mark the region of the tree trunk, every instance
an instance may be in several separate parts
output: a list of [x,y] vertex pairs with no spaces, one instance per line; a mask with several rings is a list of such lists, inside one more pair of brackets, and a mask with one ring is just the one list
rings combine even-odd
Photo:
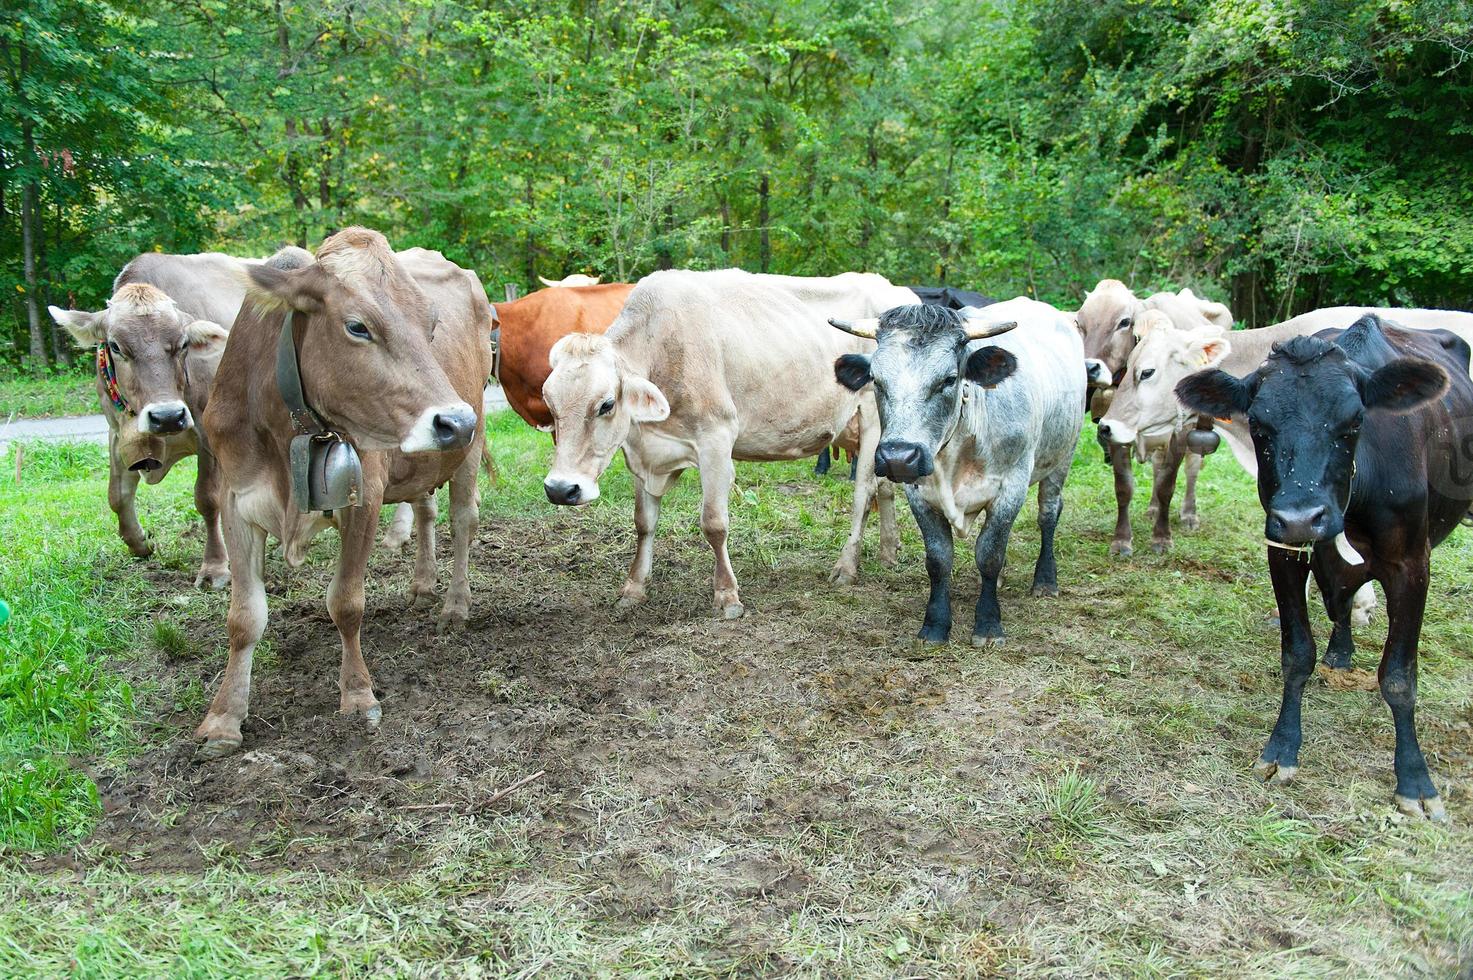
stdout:
[[770,208],[769,210],[770,182],[769,174],[765,171],[760,176],[758,189],[759,197],[759,210],[758,214],[759,228],[759,271],[764,274],[769,272],[771,253],[769,226]]
[[537,243],[535,235],[533,218],[535,211],[534,182],[532,174],[528,171],[524,178],[524,199],[527,206],[527,221],[525,238],[524,265],[525,281],[530,290],[536,281],[536,255]]
[[[39,294],[36,271],[36,236],[38,220],[37,212],[39,189],[35,181],[30,179],[23,188],[22,203],[22,223],[23,257],[29,337],[29,357],[31,370],[38,374],[43,373],[48,363],[46,337],[39,310]],[[30,144],[30,127],[26,126],[26,143]]]
[[719,197],[719,208],[721,223],[720,248],[729,261],[731,250],[731,226],[730,203],[727,195],[723,192]]

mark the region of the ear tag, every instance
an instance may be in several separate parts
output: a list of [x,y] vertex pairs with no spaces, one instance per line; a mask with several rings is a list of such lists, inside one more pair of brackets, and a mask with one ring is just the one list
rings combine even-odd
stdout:
[[1342,559],[1349,564],[1356,565],[1364,563],[1365,559],[1360,554],[1349,542],[1346,535],[1343,531],[1334,538],[1335,549]]
[[354,447],[333,433],[321,435],[301,435],[292,439],[290,445],[290,467],[293,500],[298,510],[304,513],[320,511],[327,514],[339,509],[358,506],[362,498],[362,470],[361,461]]

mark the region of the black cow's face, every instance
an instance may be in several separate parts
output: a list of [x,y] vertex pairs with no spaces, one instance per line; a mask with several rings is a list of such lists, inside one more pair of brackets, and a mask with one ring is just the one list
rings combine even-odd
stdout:
[[1402,359],[1371,371],[1349,360],[1339,346],[1314,338],[1296,338],[1276,349],[1258,370],[1242,380],[1219,370],[1200,372],[1184,379],[1176,389],[1181,402],[1190,410],[1221,417],[1246,414],[1258,461],[1258,491],[1266,513],[1265,534],[1269,540],[1295,546],[1329,540],[1344,531],[1344,512],[1350,496],[1361,427],[1368,411],[1408,412],[1442,395],[1448,383],[1444,369],[1427,361]]
[[1016,359],[1004,349],[988,345],[970,353],[962,318],[953,311],[936,307],[900,307],[887,312],[879,321],[878,346],[871,358],[856,353],[839,357],[834,368],[839,382],[856,392],[870,382],[874,385],[882,431],[875,457],[876,474],[900,482],[912,483],[934,472],[936,452],[954,427],[960,412],[964,380],[991,387],[1006,379],[1016,368]]

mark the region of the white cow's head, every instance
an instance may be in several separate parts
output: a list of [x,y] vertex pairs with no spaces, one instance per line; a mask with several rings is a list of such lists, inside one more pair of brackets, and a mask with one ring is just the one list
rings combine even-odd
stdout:
[[556,343],[548,356],[552,370],[543,387],[542,395],[554,420],[555,453],[553,466],[543,483],[548,500],[559,505],[582,505],[599,497],[598,481],[634,424],[664,421],[671,413],[665,395],[655,385],[629,368],[606,337],[572,333]]
[[1144,458],[1147,445],[1166,439],[1193,415],[1179,403],[1174,391],[1176,384],[1192,373],[1218,365],[1231,352],[1231,344],[1217,326],[1205,326],[1190,330],[1177,329],[1169,317],[1159,311],[1149,310],[1140,315],[1135,329],[1136,344],[1127,362],[1125,374],[1107,411],[1099,424],[1101,436],[1118,445],[1136,445],[1137,458]]

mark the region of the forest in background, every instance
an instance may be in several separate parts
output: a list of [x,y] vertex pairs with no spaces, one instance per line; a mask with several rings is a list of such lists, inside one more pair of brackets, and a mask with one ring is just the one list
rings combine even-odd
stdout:
[[582,270],[625,281],[662,267],[734,267],[799,275],[875,270],[900,283],[951,283],[1002,296],[1032,294],[1070,309],[1099,277],[1121,277],[1141,289],[1184,284],[1225,302],[1251,327],[1336,302],[1473,308],[1473,5],[1464,0],[584,0],[539,3],[462,0],[29,0],[0,9],[0,286],[0,362],[42,368],[69,355],[44,306],[100,306],[120,266],[144,249],[263,255],[288,242],[312,246],[338,227],[358,222],[384,230],[396,247],[434,247],[480,274],[490,290]]

